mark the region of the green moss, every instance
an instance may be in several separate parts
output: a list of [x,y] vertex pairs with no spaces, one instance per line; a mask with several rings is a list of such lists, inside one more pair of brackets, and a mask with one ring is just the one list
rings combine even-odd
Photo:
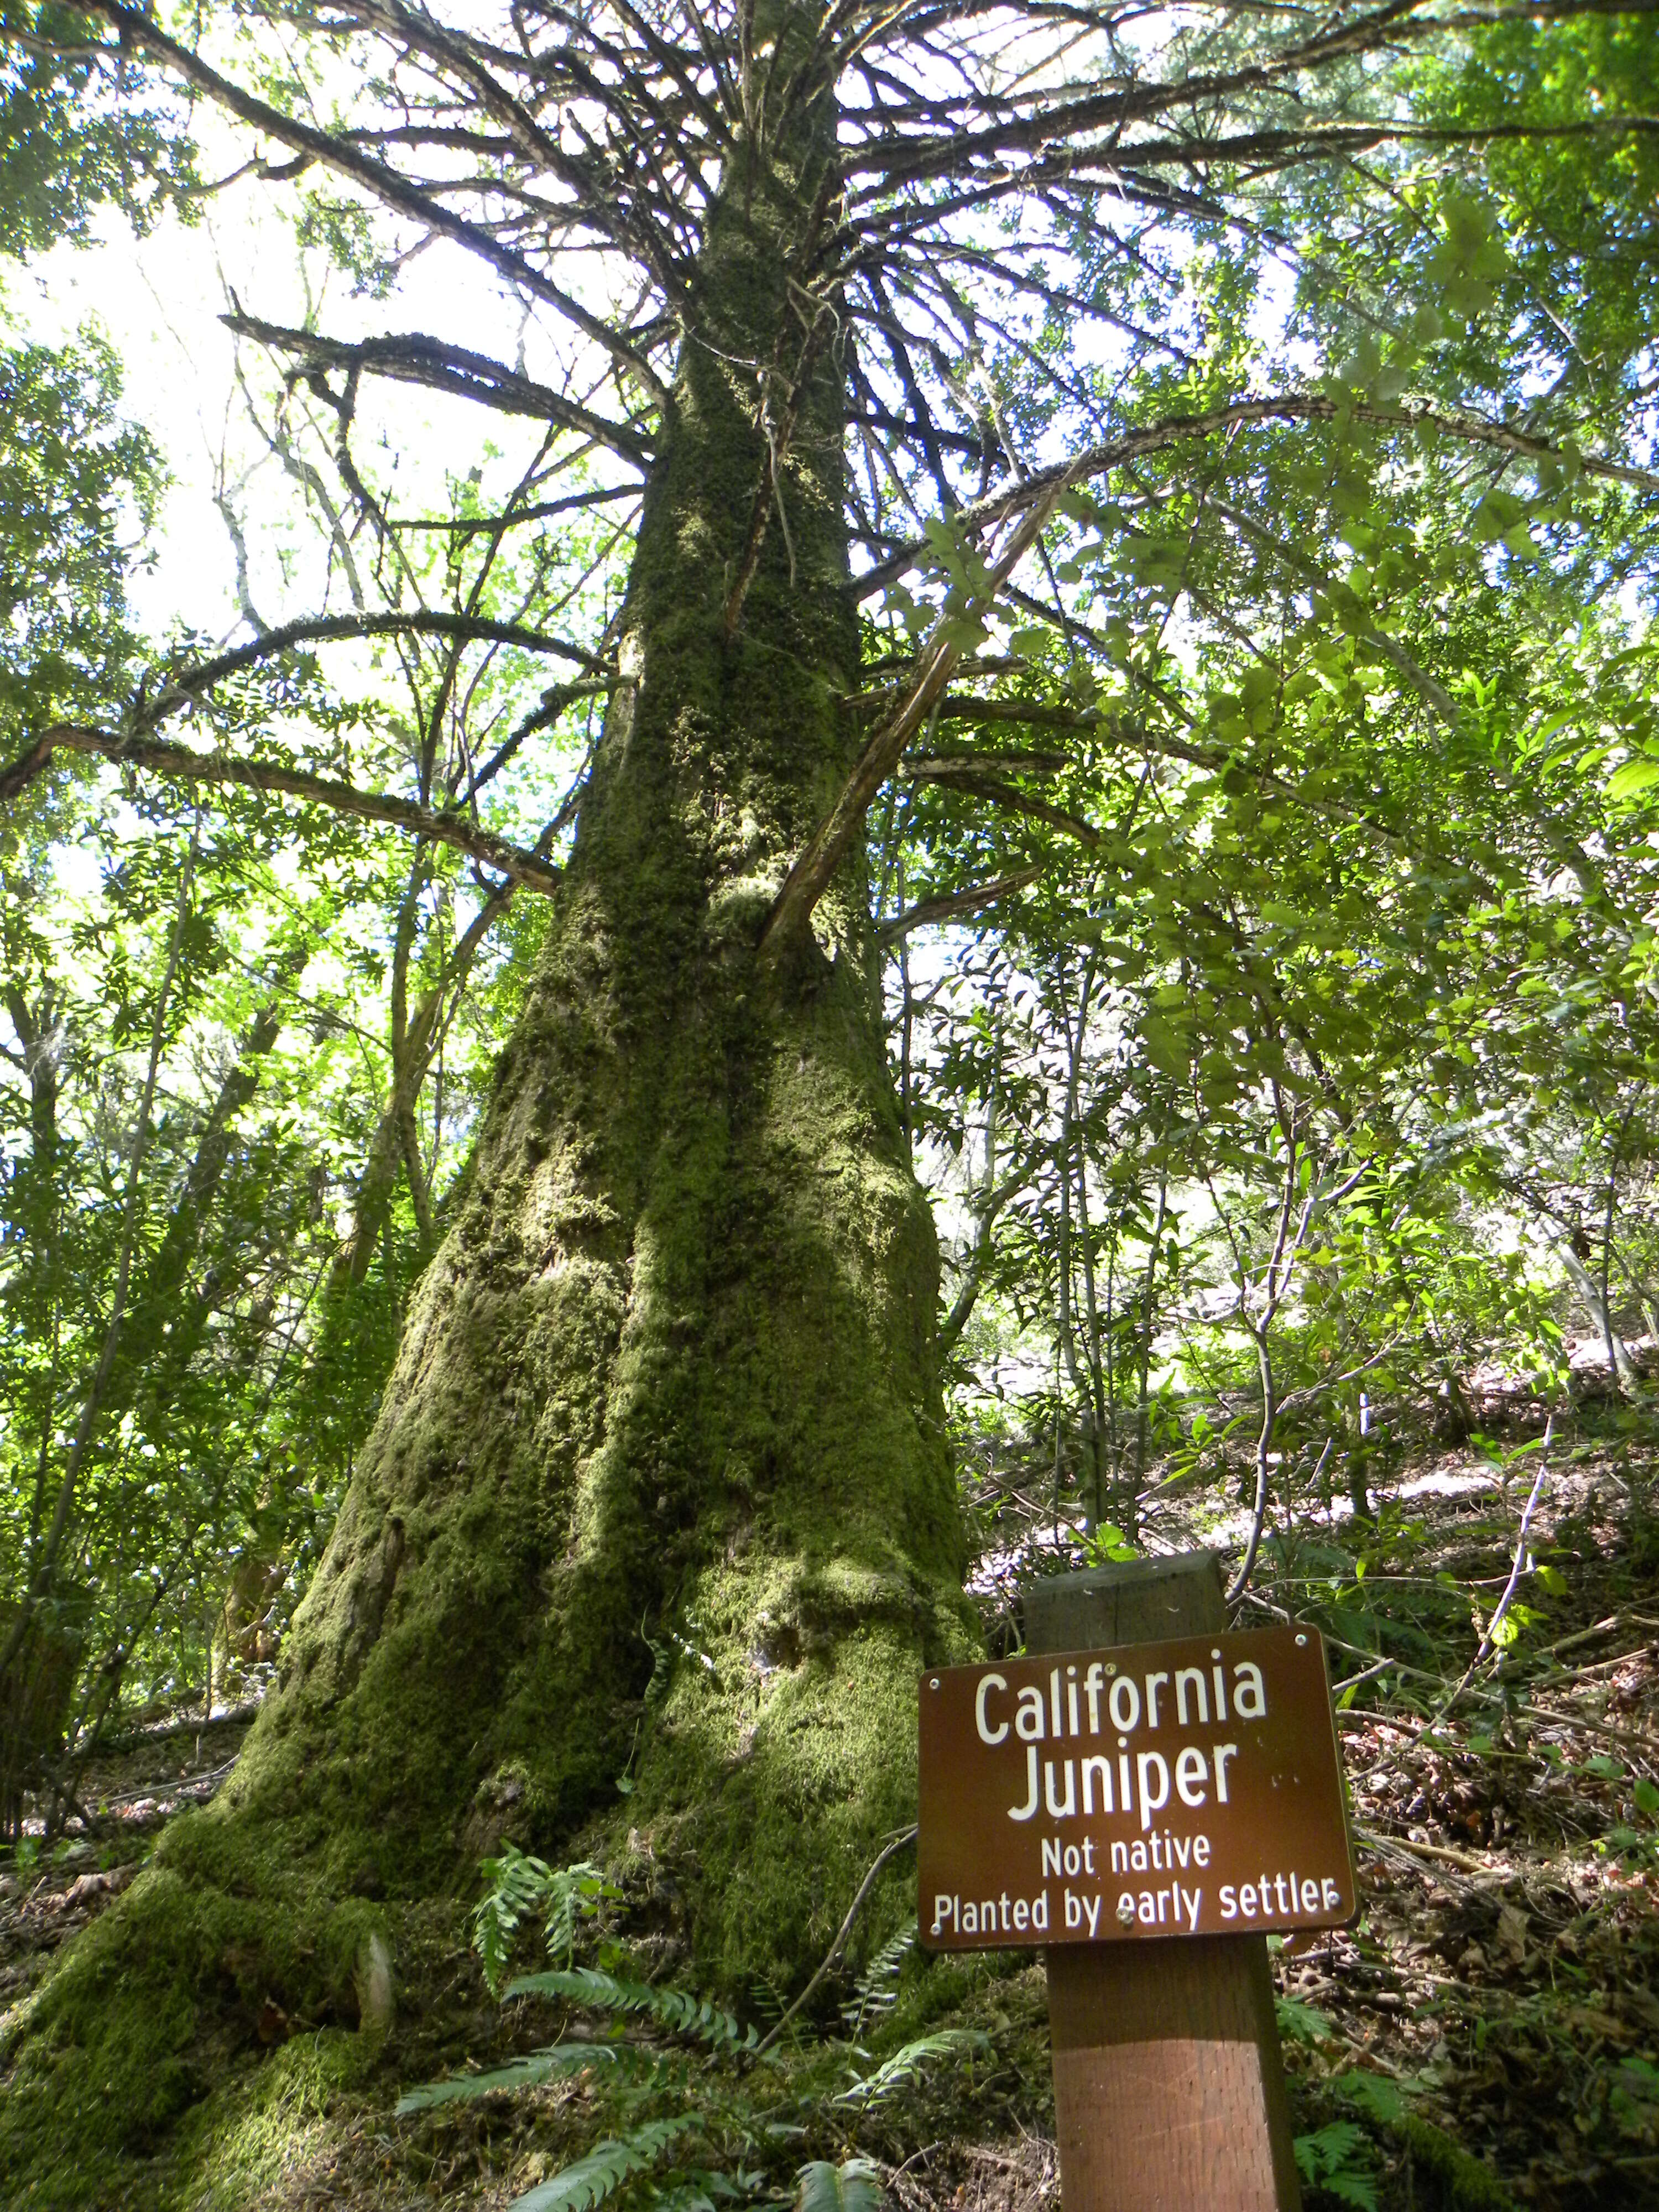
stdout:
[[363,1899],[333,1899],[314,1866],[283,1864],[275,1838],[209,1811],[181,1817],[131,1890],[73,1944],[34,1996],[7,2022],[5,2057],[14,2061],[0,2109],[0,2179],[27,2176],[40,2205],[103,2203],[161,2189],[178,2152],[169,2140],[176,2124],[205,2099],[241,2106],[240,2075],[290,2021],[335,2022],[360,2063],[379,2046],[374,2037],[356,2035],[359,1981],[371,1941],[386,1942],[385,1913]]
[[1390,2126],[1390,2131],[1409,2153],[1416,2177],[1431,2177],[1439,2185],[1446,2212],[1517,2212],[1515,2197],[1483,2164],[1466,2152],[1444,2131],[1419,2117],[1408,2114]]
[[184,2126],[172,2161],[176,2194],[196,2212],[246,2212],[246,2207],[274,2199],[282,2189],[325,2162],[335,2139],[329,2116],[343,2093],[361,2088],[379,2055],[363,2039],[337,2028],[296,2037],[274,2051],[257,2072],[233,2081],[196,2111]]

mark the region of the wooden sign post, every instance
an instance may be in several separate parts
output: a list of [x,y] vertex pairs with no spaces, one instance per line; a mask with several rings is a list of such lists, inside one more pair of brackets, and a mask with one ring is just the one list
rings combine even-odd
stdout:
[[1300,2204],[1264,1930],[1338,1925],[1358,1903],[1323,1648],[1316,1632],[1288,1628],[1229,1635],[1217,1560],[1204,1553],[1060,1577],[1028,1589],[1026,1655],[991,1666],[941,1670],[921,1678],[920,1818],[921,1941],[939,1950],[1046,1945],[1057,2127],[1066,2212],[1293,2212]]
[[[1300,2199],[1265,1936],[1240,1933],[1194,1937],[1188,1942],[1115,1948],[1052,1947],[1047,1958],[1058,2138],[1066,2212],[1144,2212],[1202,2205],[1210,2212],[1298,2212]],[[1033,1586],[1027,1601],[1028,1649],[1034,1650],[1129,1644],[1226,1628],[1219,1566],[1212,1554],[1164,1562],[1127,1563]]]

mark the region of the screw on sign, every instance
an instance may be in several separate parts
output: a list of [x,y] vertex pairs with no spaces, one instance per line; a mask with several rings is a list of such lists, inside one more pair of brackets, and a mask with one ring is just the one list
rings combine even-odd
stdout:
[[1027,1654],[984,1667],[931,1671],[920,1680],[919,1914],[921,1942],[937,1950],[1045,1946],[1064,2212],[1297,2212],[1300,2201],[1264,1932],[1333,1927],[1353,1917],[1357,1893],[1325,1655],[1317,1632],[1297,1628],[1230,1634],[1216,1558],[1203,1553],[1063,1576],[1026,1590]]
[[1316,1632],[1287,1628],[1036,1656],[924,1675],[921,1693],[919,1854],[921,1942],[939,1950],[1331,1927],[1353,1916],[1356,1890],[1322,1644]]

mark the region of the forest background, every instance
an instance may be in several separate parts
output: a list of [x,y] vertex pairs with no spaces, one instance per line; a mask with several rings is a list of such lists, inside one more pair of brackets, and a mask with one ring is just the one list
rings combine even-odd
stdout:
[[[937,1344],[980,1634],[1008,1649],[1030,1574],[1204,1540],[1224,1547],[1239,1616],[1316,1619],[1337,1641],[1349,1709],[1429,1717],[1474,1668],[1474,1758],[1599,1759],[1601,1856],[1638,1884],[1653,1869],[1659,1771],[1650,1732],[1539,1750],[1511,1686],[1596,1612],[1597,1575],[1652,1573],[1647,1356],[1659,1349],[1659,755],[1653,617],[1659,521],[1659,38],[1647,9],[835,11],[787,64],[793,10],[571,16],[561,141],[490,105],[491,40],[402,8],[61,11],[7,3],[0,390],[0,1825],[21,1868],[100,1824],[88,1777],[135,1724],[230,1708],[264,1692],[379,1411],[416,1285],[464,1213],[500,1054],[534,1003],[576,822],[627,667],[623,611],[663,384],[694,320],[678,291],[735,125],[780,133],[836,40],[845,199],[823,197],[776,349],[719,356],[752,430],[757,490],[719,582],[727,637],[817,559],[808,398],[834,351],[860,674],[836,708],[860,787],[836,896],[866,897],[898,1126],[941,1235]],[[641,1600],[634,1735],[683,1676],[729,1664],[714,1631],[670,1592]],[[1601,2096],[1610,2169],[1644,2185],[1659,2086],[1649,2054],[1618,2053]],[[815,927],[786,849],[755,862],[761,936]],[[1547,1540],[1584,1502],[1575,1454],[1625,1501],[1612,1541]],[[1432,1501],[1468,1493],[1495,1516],[1452,1559]],[[435,165],[415,199],[386,185],[398,160]]]

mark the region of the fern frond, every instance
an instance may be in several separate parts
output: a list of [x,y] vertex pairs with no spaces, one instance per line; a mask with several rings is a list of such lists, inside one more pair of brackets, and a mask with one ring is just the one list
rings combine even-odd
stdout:
[[916,2083],[924,2067],[931,2061],[953,2057],[964,2057],[988,2047],[989,2039],[979,2031],[955,2029],[943,2031],[905,2045],[871,2074],[856,2081],[834,2100],[838,2105],[867,2110]]
[[718,2207],[753,2207],[756,2212],[789,2212],[788,2200],[777,2197],[763,2170],[738,2167],[732,2172],[696,2169],[676,2171],[662,2184],[653,2187],[647,2200],[652,2212],[717,2212]]
[[913,1916],[873,1956],[855,1984],[853,1996],[842,2008],[842,2019],[850,2039],[856,2040],[867,2017],[890,2010],[897,2000],[897,1983],[905,1959],[915,1942],[918,1923]]
[[696,2115],[686,2115],[645,2124],[625,2137],[606,2141],[588,2154],[513,2202],[507,2212],[592,2212],[636,2174],[654,2165],[671,2143],[698,2124]]
[[675,1650],[671,1643],[653,1638],[641,1626],[641,1634],[653,1656],[653,1668],[644,1695],[644,1703],[648,1711],[658,1711],[665,1700],[672,1685]]
[[1329,2039],[1335,2033],[1331,2019],[1315,2007],[1299,2000],[1275,1997],[1276,2022],[1281,2040],[1296,2040],[1312,2044]]
[[580,1922],[598,1913],[605,1901],[621,1899],[623,1891],[607,1881],[603,1869],[585,1860],[549,1874],[543,1888],[548,1908],[544,1922],[544,1936],[549,1955],[569,1966],[573,1964],[575,1937]]
[[508,2091],[537,2086],[593,2065],[617,2064],[619,2054],[617,2046],[565,2042],[525,2056],[488,2072],[422,2085],[404,2094],[394,2110],[400,2117],[443,2103],[475,2100],[500,2089]]
[[1304,2182],[1355,2208],[1355,2212],[1378,2212],[1376,2182],[1364,2130],[1352,2123],[1340,2121],[1295,2139],[1292,2150]]
[[593,2011],[647,2014],[676,2034],[696,2038],[719,2048],[752,2049],[759,2039],[753,2027],[745,2031],[732,2015],[684,1990],[623,1981],[599,1969],[586,1966],[534,1974],[516,1978],[505,1991],[507,1997],[532,1995],[562,1997]]
[[[716,1662],[711,1655],[692,1638],[681,1633],[672,1623],[665,1626],[662,1638],[653,1638],[641,1621],[639,1634],[653,1656],[653,1668],[643,1696],[647,1711],[659,1711],[672,1687],[677,1663],[681,1657],[695,1662],[718,1680]],[[690,1616],[685,1616],[685,1626],[702,1634],[702,1625]]]
[[885,2199],[876,2169],[866,2159],[852,2158],[837,2166],[827,2160],[812,2161],[799,2169],[795,2212],[878,2212]]
[[524,1916],[538,1904],[553,1876],[544,1862],[520,1852],[513,1844],[507,1843],[500,1858],[483,1860],[481,1869],[486,1883],[485,1895],[472,1913],[472,1942],[481,1958],[486,1982],[493,1996],[498,1996],[513,1936]]
[[654,2190],[649,2200],[653,2212],[716,2212],[714,2200],[708,2191],[703,2177],[696,2178]]
[[1351,2069],[1334,2078],[1329,2085],[1334,2093],[1385,2125],[1400,2120],[1405,2110],[1405,2101],[1397,2085],[1388,2077],[1368,2070]]

